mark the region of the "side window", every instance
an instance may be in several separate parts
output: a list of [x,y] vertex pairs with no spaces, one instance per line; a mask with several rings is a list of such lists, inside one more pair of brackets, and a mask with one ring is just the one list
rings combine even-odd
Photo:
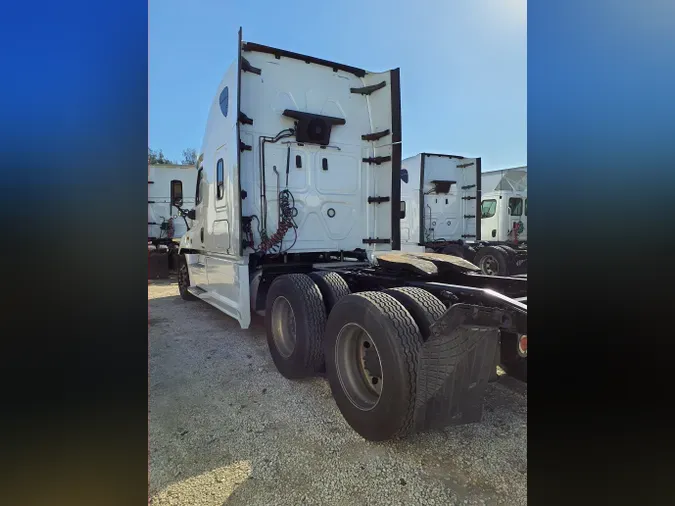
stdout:
[[182,181],[178,180],[171,180],[170,196],[172,205],[181,206],[183,205]]
[[509,198],[509,207],[511,216],[521,216],[523,212],[523,202],[521,198]]
[[405,219],[406,215],[406,203],[405,201],[401,201],[400,204],[401,204],[400,211],[400,219]]
[[218,160],[216,170],[216,195],[218,200],[221,200],[224,196],[224,163],[222,158]]
[[220,108],[222,113],[224,117],[227,117],[228,113],[229,91],[227,85],[222,91],[219,98]]
[[401,169],[400,173],[401,175],[401,180],[406,183],[408,183],[409,179],[408,173],[407,169]]
[[527,218],[527,204],[528,200],[526,197],[524,200],[524,214]]
[[496,211],[496,207],[497,203],[495,199],[490,199],[482,201],[481,206],[481,218],[489,218],[495,215]]
[[196,188],[195,199],[195,205],[199,205],[202,201],[201,186],[203,174],[203,167],[200,167],[198,171],[197,178]]

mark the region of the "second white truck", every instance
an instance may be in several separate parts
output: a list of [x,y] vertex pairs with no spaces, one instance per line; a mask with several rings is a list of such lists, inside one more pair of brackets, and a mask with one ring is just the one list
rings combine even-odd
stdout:
[[458,256],[478,266],[485,275],[503,276],[527,273],[526,226],[527,203],[526,192],[526,168],[519,168],[520,174],[510,170],[481,173],[481,158],[467,158],[456,155],[429,153],[421,153],[402,161],[401,178],[401,241],[403,251],[434,252]]
[[177,205],[181,207],[194,207],[197,176],[197,166],[187,165],[161,164],[153,165],[148,164],[148,240],[158,242],[174,239],[178,239],[183,236],[191,225],[191,221],[180,216]]

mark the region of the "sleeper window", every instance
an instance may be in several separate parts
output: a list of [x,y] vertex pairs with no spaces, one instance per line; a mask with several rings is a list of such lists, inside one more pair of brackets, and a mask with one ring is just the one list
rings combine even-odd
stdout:
[[203,167],[200,167],[198,171],[196,187],[195,201],[195,205],[199,205],[200,204],[202,200],[202,196],[201,187],[203,176]]
[[182,206],[183,201],[182,181],[178,180],[172,180],[171,183],[171,191],[170,189],[171,202],[173,205]]
[[223,159],[219,159],[217,163],[216,174],[216,187],[217,199],[220,200],[224,197],[224,164]]
[[223,115],[223,116],[227,117],[228,113],[229,91],[227,85],[222,91],[219,98],[219,102],[221,111]]

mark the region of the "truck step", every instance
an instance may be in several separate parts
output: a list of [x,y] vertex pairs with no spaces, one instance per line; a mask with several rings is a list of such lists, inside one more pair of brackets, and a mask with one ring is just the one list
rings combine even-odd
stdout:
[[197,297],[199,297],[203,294],[207,292],[207,291],[197,286],[191,286],[187,288],[188,292]]

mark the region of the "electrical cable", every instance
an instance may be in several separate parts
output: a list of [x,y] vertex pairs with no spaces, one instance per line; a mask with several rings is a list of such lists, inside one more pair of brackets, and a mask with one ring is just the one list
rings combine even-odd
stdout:
[[[279,247],[278,255],[287,252],[295,245],[297,238],[297,225],[293,218],[293,214],[296,210],[294,197],[288,189],[284,189],[279,194],[279,204],[280,212],[278,228],[275,233],[265,240],[262,240],[258,248],[259,251],[265,252],[273,252],[276,247]],[[286,234],[292,227],[295,232],[295,238],[291,246],[282,252],[282,246],[283,239]]]

